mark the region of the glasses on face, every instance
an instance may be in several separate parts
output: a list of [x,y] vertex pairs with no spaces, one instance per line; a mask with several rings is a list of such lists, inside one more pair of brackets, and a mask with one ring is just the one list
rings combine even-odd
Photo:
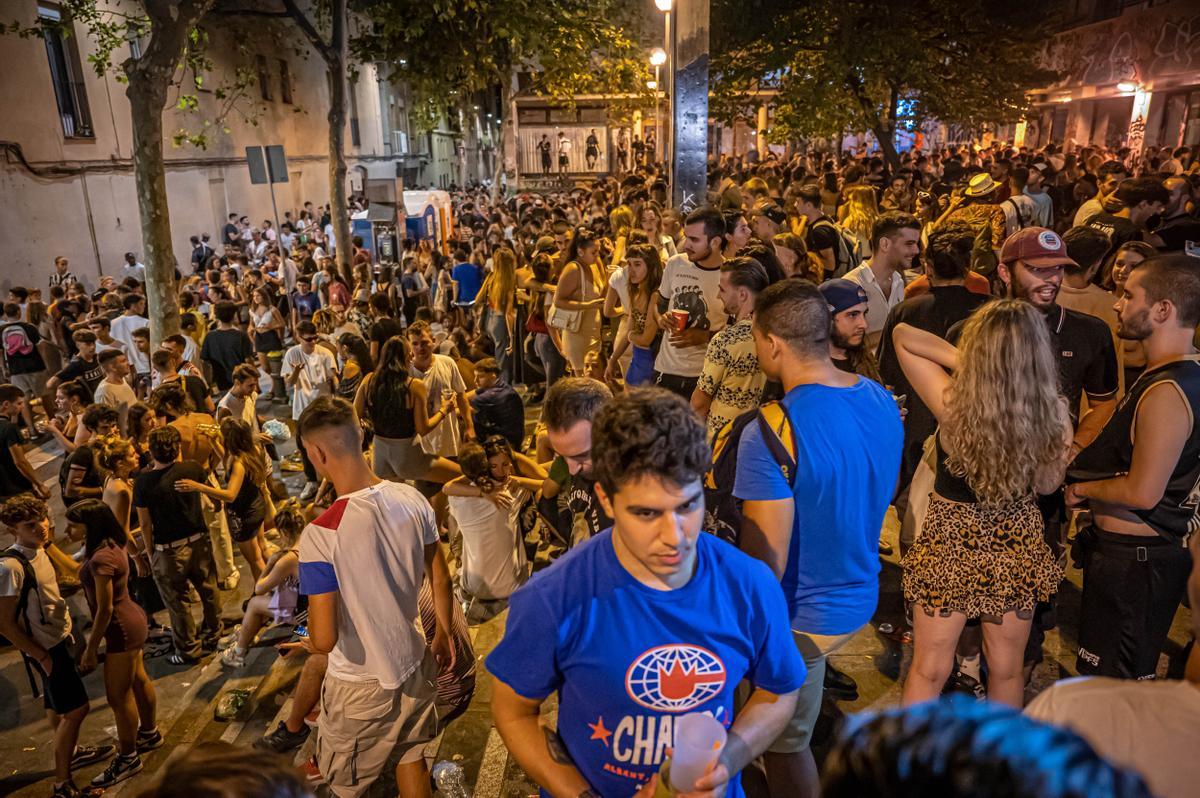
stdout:
[[302,336],[301,338],[302,342],[309,343],[314,343],[318,340],[318,336]]

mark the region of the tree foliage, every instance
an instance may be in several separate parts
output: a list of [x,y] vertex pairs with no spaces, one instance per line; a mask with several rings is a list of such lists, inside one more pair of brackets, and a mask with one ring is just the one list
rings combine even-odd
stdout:
[[779,92],[773,103],[776,126],[792,135],[836,137],[845,132],[872,130],[890,160],[895,160],[893,138],[900,113],[918,120],[932,119],[973,129],[983,124],[1017,121],[1029,111],[1028,88],[1048,83],[1052,76],[1038,65],[1034,51],[1053,23],[1042,4],[991,0],[805,0],[712,0],[712,30],[714,113],[728,120],[747,113],[761,100],[755,94],[764,90]]

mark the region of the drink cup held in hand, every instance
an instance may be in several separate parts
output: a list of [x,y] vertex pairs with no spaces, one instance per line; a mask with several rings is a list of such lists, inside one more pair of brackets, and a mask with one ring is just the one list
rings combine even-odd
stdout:
[[694,712],[683,716],[676,721],[674,745],[670,768],[670,787],[673,792],[684,793],[696,791],[695,782],[715,768],[727,740],[727,732],[724,726],[709,714]]
[[689,310],[673,309],[668,312],[673,325],[674,332],[681,332],[686,329],[689,317]]

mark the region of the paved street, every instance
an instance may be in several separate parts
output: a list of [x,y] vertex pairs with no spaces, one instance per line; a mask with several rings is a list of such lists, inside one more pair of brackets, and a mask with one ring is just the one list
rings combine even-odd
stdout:
[[[147,659],[147,669],[159,691],[159,724],[167,745],[145,757],[144,773],[109,790],[108,795],[136,795],[178,747],[216,738],[247,747],[278,722],[300,670],[299,662],[279,658],[273,645],[288,638],[286,631],[269,631],[248,655],[245,668],[235,671],[222,667],[217,656],[206,657],[198,667],[172,668],[162,657]],[[475,695],[470,709],[431,748],[431,760],[448,759],[460,763],[475,798],[516,798],[536,794],[536,788],[509,756],[492,724],[490,713],[491,680],[481,661],[502,636],[505,613],[489,622],[472,628],[472,639],[480,665]],[[900,570],[895,556],[884,558],[881,602],[871,626],[865,627],[830,660],[859,683],[860,698],[853,702],[828,702],[816,735],[824,740],[841,714],[897,704],[900,696],[900,680],[911,656],[911,648],[877,632],[879,623],[903,623],[899,589]],[[9,646],[0,652],[0,795],[48,796],[52,773],[51,735],[38,702],[33,701],[19,655]],[[1079,571],[1071,569],[1068,583],[1060,594],[1060,628],[1047,635],[1046,660],[1035,674],[1032,691],[1073,672],[1075,628],[1079,601]],[[84,679],[94,701],[80,738],[83,743],[114,742],[113,718],[104,701],[100,670]],[[250,690],[253,698],[234,721],[223,722],[213,719],[219,697],[232,688]],[[1166,655],[1160,664],[1160,675],[1166,675],[1168,661],[1183,664],[1179,654],[1187,639],[1188,610],[1179,610]],[[53,446],[47,445],[30,452],[39,474],[57,489],[57,470],[60,460]],[[240,599],[248,595],[249,573],[243,561],[243,580],[237,591],[224,594],[227,620],[237,622]],[[890,513],[882,536],[895,546],[898,526]],[[302,474],[283,473],[293,494],[302,487]],[[97,763],[75,776],[81,785],[104,767]],[[87,617],[81,593],[71,599],[75,617]],[[295,758],[299,764],[311,753],[312,736]],[[61,531],[62,505],[56,496],[52,504]],[[259,411],[279,413],[280,407],[263,404]],[[381,784],[375,794],[390,795],[387,784]],[[72,552],[79,544],[65,544]]]

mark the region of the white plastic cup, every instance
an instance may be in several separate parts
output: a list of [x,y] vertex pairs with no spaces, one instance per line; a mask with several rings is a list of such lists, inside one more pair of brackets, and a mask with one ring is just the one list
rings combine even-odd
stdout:
[[673,792],[685,793],[696,791],[695,783],[715,767],[726,743],[727,733],[723,725],[709,714],[696,712],[684,715],[676,721],[674,746],[670,769],[670,786]]

